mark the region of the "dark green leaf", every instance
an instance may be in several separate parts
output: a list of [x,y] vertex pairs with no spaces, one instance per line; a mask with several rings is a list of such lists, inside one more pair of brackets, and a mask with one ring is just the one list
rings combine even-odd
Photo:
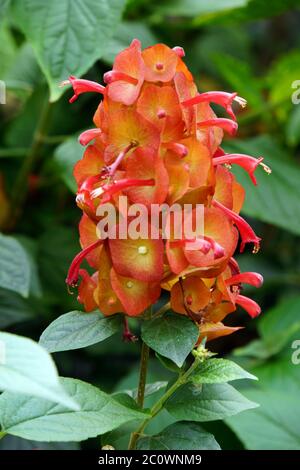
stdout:
[[24,33],[34,48],[37,58],[50,86],[50,101],[55,101],[61,96],[63,89],[58,87],[59,83],[70,75],[82,76],[93,64],[98,59],[103,55],[107,42],[112,36],[121,16],[124,5],[124,0],[79,0],[75,2],[70,0],[53,0],[49,2],[42,2],[38,0],[27,0],[22,2],[14,0],[12,4],[12,12],[14,20]]
[[260,109],[264,104],[261,94],[261,87],[254,74],[254,71],[248,62],[240,60],[235,57],[222,53],[223,54],[214,53],[212,56],[212,61],[216,66],[219,74],[228,84],[232,91],[238,92],[238,94],[246,99],[250,106]]
[[132,21],[123,21],[118,25],[114,36],[109,42],[103,54],[103,60],[109,63],[113,63],[116,56],[120,51],[128,47],[134,38],[138,38],[141,42],[143,48],[150,46],[158,42],[157,38],[155,36],[146,24],[140,22]]
[[73,169],[78,160],[82,159],[83,153],[83,148],[79,143],[77,137],[72,137],[67,140],[56,148],[54,155],[54,161],[56,164],[58,173],[60,177],[64,182],[69,189],[74,193],[76,193],[77,187],[76,182],[73,176]]
[[177,16],[189,17],[193,17],[200,16],[204,18],[206,16],[211,18],[215,15],[222,14],[227,11],[247,4],[248,0],[214,0],[214,2],[200,2],[197,0],[174,0],[168,4],[163,4],[158,11],[166,15]]
[[3,329],[16,323],[26,321],[32,319],[34,315],[33,307],[29,304],[28,300],[17,294],[5,289],[0,289],[0,329]]
[[26,252],[20,243],[13,237],[0,234],[0,286],[7,289],[14,291],[20,294],[24,297],[27,297],[29,293],[30,279],[30,263]]
[[171,372],[179,373],[180,371],[180,367],[177,366],[174,362],[167,358],[162,356],[156,352],[155,354],[158,359],[163,366],[167,369],[173,371]]
[[137,450],[221,450],[213,435],[204,430],[198,423],[188,422],[178,422],[173,424],[172,424],[166,428],[159,434],[152,436],[146,436],[139,439],[137,445]]
[[65,378],[60,380],[65,390],[80,406],[80,411],[71,412],[60,405],[55,406],[50,402],[42,399],[26,397],[19,394],[5,393],[0,397],[0,420],[2,424],[3,432],[28,439],[47,442],[72,441],[81,441],[110,431],[131,420],[146,418],[146,414],[126,407],[120,404],[110,396],[89,384],[78,380]]
[[262,136],[257,138],[247,140],[233,141],[226,145],[226,149],[231,152],[249,154],[257,157],[262,156],[265,158],[265,163],[269,165],[272,169],[272,175],[267,175],[262,169],[258,168],[256,172],[258,182],[258,186],[254,187],[245,171],[236,166],[232,169],[237,176],[238,180],[245,188],[247,196],[243,208],[243,213],[256,218],[260,220],[283,228],[296,234],[300,235],[300,207],[299,203],[300,195],[300,170],[298,166],[292,163],[289,157],[280,148],[273,139],[268,136]]
[[286,139],[288,144],[292,147],[293,147],[297,146],[300,142],[300,106],[296,105],[287,121],[286,130]]
[[228,384],[205,384],[201,386],[196,386],[192,384],[186,384],[179,388],[170,399],[166,402],[165,407],[174,417],[180,420],[189,420],[202,422],[223,419],[226,417],[234,415],[248,409],[257,407],[257,404],[249,400]]
[[188,355],[194,347],[199,335],[199,331],[196,325],[186,317],[172,313],[169,313],[161,317],[148,321],[144,322],[142,330],[142,339],[152,349],[162,355],[172,360],[177,365],[181,367]]
[[87,313],[76,311],[72,311],[59,317],[50,324],[42,334],[39,343],[50,352],[56,352],[83,348],[102,341],[121,330],[122,321],[121,317],[116,315],[108,317],[104,317],[98,312]]

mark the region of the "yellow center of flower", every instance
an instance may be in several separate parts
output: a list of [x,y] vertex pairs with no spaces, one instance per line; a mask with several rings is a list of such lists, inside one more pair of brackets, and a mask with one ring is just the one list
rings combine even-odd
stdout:
[[148,248],[145,246],[139,246],[138,249],[138,253],[144,255],[148,253]]
[[127,288],[132,288],[133,286],[133,282],[129,281],[126,283]]

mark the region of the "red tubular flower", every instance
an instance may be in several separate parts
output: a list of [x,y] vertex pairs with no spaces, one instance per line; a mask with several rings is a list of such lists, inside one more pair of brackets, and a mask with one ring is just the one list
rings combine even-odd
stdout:
[[67,285],[71,287],[76,287],[78,283],[78,281],[80,269],[81,264],[87,256],[90,253],[103,243],[103,242],[104,241],[99,239],[91,245],[87,247],[75,256],[74,260],[73,260],[68,272],[68,274],[66,280]]
[[237,93],[229,93],[218,91],[213,91],[211,92],[207,92],[199,94],[196,96],[181,103],[184,106],[191,106],[196,104],[205,103],[214,103],[224,107],[227,112],[235,122],[236,117],[232,109],[232,105],[233,101],[237,102],[241,107],[245,107],[247,103],[243,98],[237,96]]
[[259,165],[269,174],[271,173],[271,169],[266,165],[262,163],[263,159],[262,157],[256,158],[247,155],[241,154],[225,154],[223,155],[214,157],[213,162],[214,165],[225,164],[236,164],[240,166],[245,169],[248,173],[254,185],[257,185],[257,181],[254,175],[255,170]]
[[253,300],[247,297],[240,295],[238,295],[235,300],[237,304],[247,311],[248,314],[253,318],[257,317],[261,312],[261,309],[259,305]]
[[254,253],[259,252],[261,238],[257,237],[255,233],[249,224],[240,216],[223,205],[217,201],[213,199],[212,204],[220,209],[235,223],[239,230],[242,240],[240,250],[243,253],[246,243],[254,243]]
[[71,84],[73,88],[74,94],[68,102],[72,103],[77,100],[78,96],[82,94],[83,93],[90,92],[94,92],[102,94],[104,94],[105,90],[105,87],[95,82],[83,79],[78,79],[74,76],[70,76],[68,80],[62,82],[60,86],[65,86]]
[[214,126],[219,127],[225,131],[227,133],[232,136],[236,134],[238,127],[237,123],[235,121],[225,118],[216,118],[214,119],[208,119],[197,123],[197,126],[201,128],[206,127],[212,127]]
[[226,280],[225,282],[227,286],[236,285],[243,283],[249,284],[258,288],[262,286],[263,282],[263,278],[261,274],[253,272],[245,272],[243,273],[237,274],[227,279]]
[[[263,281],[261,274],[241,271],[233,256],[237,247],[240,233],[242,252],[246,243],[254,243],[254,252],[258,251],[260,239],[249,225],[239,214],[243,206],[245,191],[230,170],[230,164],[237,164],[247,171],[252,181],[256,185],[255,170],[259,165],[269,173],[270,169],[258,158],[242,154],[225,154],[221,146],[224,132],[232,136],[238,131],[233,103],[245,107],[246,101],[235,93],[216,91],[199,93],[191,73],[184,62],[184,50],[178,46],[171,48],[161,43],[142,50],[140,41],[134,39],[130,46],[118,54],[111,70],[104,74],[105,87],[97,83],[71,76],[63,85],[72,84],[74,92],[71,102],[84,92],[98,92],[104,96],[94,115],[95,128],[83,132],[79,138],[80,144],[87,146],[82,159],[75,165],[74,174],[78,187],[76,200],[83,213],[79,226],[82,251],[73,259],[66,281],[73,288],[79,281],[78,298],[87,312],[97,308],[105,315],[123,314],[130,316],[140,316],[146,308],[158,300],[162,289],[169,293],[171,306],[175,313],[189,316],[199,327],[199,342],[204,338],[210,340],[236,332],[240,327],[226,326],[222,321],[240,305],[252,318],[260,314],[260,307],[252,300],[241,295],[242,283],[260,287]],[[113,206],[115,218],[112,231],[108,230],[108,239],[98,239],[97,222],[106,223],[106,219],[97,209],[108,202]],[[142,219],[148,235],[133,236],[128,226],[133,220],[132,212],[142,205],[146,212]],[[193,210],[178,219],[168,206],[175,203],[180,209],[188,205]],[[217,117],[211,108],[210,103],[221,105],[232,119]],[[199,227],[196,218],[198,203],[203,205],[204,227]],[[182,222],[187,221],[193,226],[193,233],[184,233]],[[155,225],[151,220],[153,205],[159,205]],[[85,259],[93,271],[91,275],[80,266]],[[166,241],[163,236],[167,227],[170,232]],[[122,203],[125,199],[128,209],[128,214]],[[126,329],[125,338],[131,338]],[[133,223],[140,224],[138,217]]]

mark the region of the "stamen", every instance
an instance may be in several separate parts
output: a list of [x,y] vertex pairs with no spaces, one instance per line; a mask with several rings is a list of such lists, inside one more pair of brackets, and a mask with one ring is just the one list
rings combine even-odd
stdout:
[[125,149],[120,152],[113,164],[107,167],[107,172],[109,176],[113,176],[121,163],[123,159],[130,150],[137,146],[137,142],[133,141],[129,143],[129,145],[125,147]]
[[164,64],[162,63],[156,63],[156,69],[159,71],[163,70],[164,66]]

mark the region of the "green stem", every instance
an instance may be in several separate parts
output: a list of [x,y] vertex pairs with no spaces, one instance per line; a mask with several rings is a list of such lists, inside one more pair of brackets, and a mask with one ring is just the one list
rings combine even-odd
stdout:
[[7,433],[3,431],[0,431],[0,441]]
[[42,146],[49,120],[51,105],[47,96],[47,99],[42,110],[39,121],[36,128],[31,146],[28,151],[25,157],[14,184],[11,197],[11,209],[9,218],[6,222],[6,228],[9,230],[14,227],[21,213],[23,205],[27,195],[28,189],[28,177],[33,169],[40,155]]
[[196,357],[193,363],[187,371],[180,375],[176,381],[157,402],[153,406],[150,411],[150,416],[144,420],[138,429],[131,434],[130,442],[129,445],[128,450],[132,450],[135,449],[137,441],[150,421],[161,411],[163,407],[166,402],[180,386],[186,383],[188,378],[191,374],[198,366],[201,361],[200,357]]
[[142,346],[141,355],[140,368],[140,372],[138,389],[137,398],[137,404],[142,408],[144,404],[144,399],[146,383],[147,375],[147,370],[149,355],[149,348],[143,341]]

